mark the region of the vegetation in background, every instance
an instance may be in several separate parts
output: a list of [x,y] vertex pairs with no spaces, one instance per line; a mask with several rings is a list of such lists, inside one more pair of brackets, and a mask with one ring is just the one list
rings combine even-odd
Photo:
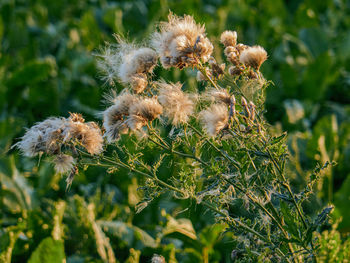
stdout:
[[[0,254],[1,260],[12,254],[12,262],[22,262],[30,259],[37,262],[33,252],[37,249],[45,249],[48,243],[60,259],[62,244],[53,236],[53,229],[58,225],[63,227],[66,262],[101,261],[101,251],[108,255],[107,239],[116,252],[119,261],[141,257],[140,261],[150,259],[154,253],[161,254],[169,261],[176,259],[180,262],[196,260],[207,252],[211,262],[220,261],[229,262],[232,249],[236,244],[227,241],[226,235],[219,235],[222,229],[206,226],[213,223],[211,216],[202,216],[203,208],[191,205],[187,200],[174,201],[164,194],[139,214],[135,214],[134,209],[140,198],[136,190],[140,184],[124,169],[106,176],[103,169],[94,168],[78,174],[69,192],[65,192],[65,182],[53,172],[51,165],[42,159],[40,167],[36,161],[21,157],[9,149],[24,132],[23,127],[31,127],[36,121],[52,116],[67,116],[67,112],[80,112],[91,121],[103,107],[100,103],[103,94],[106,90],[98,79],[95,61],[91,53],[96,52],[105,41],[110,41],[114,32],[142,41],[152,31],[155,22],[166,18],[169,8],[179,15],[186,13],[193,14],[196,20],[206,24],[209,36],[217,36],[226,29],[236,30],[241,41],[248,44],[258,43],[266,48],[269,58],[262,69],[264,76],[275,84],[267,90],[267,111],[265,115],[276,130],[287,129],[292,165],[296,167],[290,174],[294,189],[300,189],[317,162],[334,161],[338,163],[325,172],[316,186],[318,197],[303,207],[311,216],[317,209],[330,202],[336,205],[332,217],[343,219],[337,228],[343,236],[349,231],[350,222],[347,205],[349,198],[349,98],[349,22],[349,1],[241,1],[127,1],[118,3],[105,1],[6,1],[0,2],[0,105],[1,109],[0,126],[0,142],[1,156],[0,173],[1,231]],[[165,78],[188,80],[188,89],[196,90],[195,72],[174,70],[166,72],[157,67],[155,73]],[[57,213],[57,205],[62,201],[66,203],[61,223],[54,220]],[[114,222],[110,228],[102,228],[105,237],[101,236],[94,222],[101,226],[101,221]],[[192,232],[178,232],[183,228],[183,218],[191,218],[185,223]],[[182,226],[177,228],[170,224],[170,218]],[[216,47],[219,39],[209,37]],[[167,229],[169,223],[175,230],[170,233]],[[195,233],[196,239],[191,238],[189,233]],[[146,150],[144,154],[152,155],[152,151]],[[184,211],[179,207],[192,207]],[[194,260],[189,254],[198,255]],[[222,54],[214,54],[219,58]]]

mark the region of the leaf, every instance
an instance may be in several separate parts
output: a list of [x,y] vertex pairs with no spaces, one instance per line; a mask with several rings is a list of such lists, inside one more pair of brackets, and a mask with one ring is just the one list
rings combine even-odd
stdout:
[[156,243],[155,239],[143,230],[135,226],[119,221],[97,221],[98,225],[108,233],[119,238],[123,241],[126,242],[129,247],[134,247],[136,250],[136,245],[140,248],[147,247],[156,248]]
[[163,229],[163,234],[166,235],[176,232],[180,233],[194,240],[198,239],[197,238],[197,236],[192,224],[192,222],[188,219],[184,218],[178,219],[174,219],[174,218],[170,216],[166,216],[168,217],[168,221],[166,226],[164,230]]
[[350,211],[349,207],[350,197],[350,174],[349,174],[339,190],[338,190],[334,196],[334,200],[335,208],[333,214],[332,212],[333,217],[338,218],[343,218],[339,225],[339,230],[346,230],[350,229]]
[[41,241],[39,245],[32,254],[28,262],[29,263],[64,263],[65,261],[65,255],[63,241],[55,240],[50,237],[48,237]]
[[28,62],[17,70],[13,74],[9,79],[7,83],[9,87],[15,87],[22,86],[28,84],[34,83],[45,80],[50,76],[55,74],[56,62],[53,58],[49,57],[44,60],[35,60]]
[[2,184],[3,198],[2,202],[5,204],[8,209],[14,212],[18,212],[22,209],[31,209],[37,206],[37,200],[35,191],[25,176],[18,171],[16,166],[14,156],[12,155],[8,159],[0,163],[0,180]]
[[97,248],[97,251],[100,256],[105,262],[114,263],[116,262],[116,260],[110,241],[102,230],[100,225],[95,221],[95,207],[93,203],[89,203],[87,207],[87,216],[89,221],[91,225],[92,230],[93,230]]
[[16,225],[15,227],[9,227],[9,229],[4,233],[3,234],[1,230],[0,233],[0,262],[5,263],[11,263],[12,252],[15,244],[20,232],[20,228],[19,230]]
[[52,231],[52,235],[55,241],[56,240],[62,240],[63,232],[63,226],[62,222],[63,216],[65,210],[66,204],[64,201],[60,201],[55,204],[54,224],[54,226]]
[[212,246],[217,242],[220,235],[224,230],[227,227],[223,224],[213,224],[215,225],[210,225],[206,227],[200,232],[199,237],[202,244],[206,246]]
[[282,212],[284,221],[290,234],[292,234],[292,236],[298,240],[301,240],[299,239],[298,224],[299,226],[298,222],[295,221],[295,219],[294,215],[291,214],[291,210],[287,204],[285,202],[281,201],[280,203],[281,211]]
[[141,251],[133,249],[132,247],[130,250],[130,255],[126,261],[124,262],[127,263],[139,263],[141,252]]
[[327,36],[321,28],[305,28],[299,31],[299,37],[304,43],[308,48],[313,57],[317,57],[318,56],[322,53],[328,50],[328,41]]
[[309,64],[306,70],[303,75],[303,88],[299,94],[299,98],[304,100],[309,99],[313,101],[318,101],[323,98],[328,86],[336,79],[338,75],[338,71],[332,70],[333,58],[329,53],[323,53],[318,56],[314,61]]
[[276,144],[280,142],[285,138],[286,138],[287,134],[286,132],[281,135],[277,137],[273,137],[271,142],[271,146],[272,145]]

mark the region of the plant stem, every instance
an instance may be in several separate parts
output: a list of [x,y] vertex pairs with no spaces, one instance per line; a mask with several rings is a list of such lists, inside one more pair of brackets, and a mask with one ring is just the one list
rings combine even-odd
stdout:
[[199,131],[194,127],[192,125],[188,124],[189,127],[198,135],[202,138],[211,146],[227,160],[232,163],[235,167],[236,169],[240,169],[239,163],[231,158],[227,153],[221,150],[206,137]]
[[282,184],[287,190],[289,194],[292,199],[293,203],[297,210],[299,217],[300,217],[305,228],[306,230],[307,226],[306,221],[296,200],[295,196],[292,191],[289,184],[284,175],[276,160],[269,149],[266,146],[266,150],[275,167],[279,174],[283,182],[283,184]]
[[[189,154],[177,151],[172,149],[168,144],[164,144],[165,143],[164,140],[161,140],[162,144],[158,142],[150,137],[148,137],[148,139],[157,145],[166,150],[170,152],[184,157],[193,159],[201,163],[206,166],[208,166],[209,165],[198,157],[194,155]],[[152,130],[150,130],[150,133],[156,135],[156,132]],[[159,136],[160,135],[156,136],[158,138]]]

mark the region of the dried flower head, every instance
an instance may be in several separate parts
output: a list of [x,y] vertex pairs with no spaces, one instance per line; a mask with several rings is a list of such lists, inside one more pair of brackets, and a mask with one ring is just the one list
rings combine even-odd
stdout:
[[129,113],[129,109],[137,100],[136,96],[124,91],[123,93],[118,96],[112,99],[113,105],[107,108],[103,113],[103,125],[106,131],[104,136],[106,137],[108,142],[111,142],[117,140],[121,134],[128,132],[128,127],[126,123],[126,119]]
[[249,46],[247,46],[243,44],[236,44],[233,46],[226,46],[225,50],[224,51],[225,55],[229,61],[233,64],[237,66],[240,66],[241,62],[239,60],[240,54]]
[[130,83],[133,90],[137,94],[142,92],[146,88],[148,83],[147,79],[147,75],[143,73],[139,73],[132,76],[131,79]]
[[238,75],[239,75],[244,71],[244,67],[240,66],[231,66],[228,70],[229,74],[233,76]]
[[102,152],[103,148],[103,139],[101,131],[97,124],[95,122],[91,122],[85,123],[83,118],[77,119],[71,116],[67,121],[66,127],[63,132],[64,142],[69,142],[67,141],[75,140],[79,142],[90,154],[98,154]]
[[231,96],[227,90],[223,89],[218,90],[216,89],[211,89],[205,93],[205,97],[210,100],[214,100],[218,102],[224,103],[228,105],[232,104],[231,103]]
[[225,72],[224,71],[226,67],[226,64],[224,63],[220,64],[221,65],[217,64],[213,64],[212,67],[212,75],[213,75],[217,78],[219,78],[224,75]]
[[104,75],[104,79],[111,83],[112,83],[117,79],[126,84],[130,84],[136,93],[140,92],[147,86],[147,73],[151,73],[156,65],[158,57],[155,51],[146,47],[138,47],[132,43],[128,43],[119,36],[115,35],[118,44],[114,46],[109,45],[99,54],[97,55],[99,59],[98,64],[99,69]]
[[24,135],[19,142],[13,146],[19,148],[24,155],[29,157],[33,157],[41,153],[45,153],[52,154],[59,152],[62,139],[62,132],[65,128],[66,123],[66,119],[62,118],[50,118],[46,120],[38,123],[29,129]]
[[168,15],[168,22],[164,22],[160,24],[160,31],[153,34],[151,43],[153,47],[160,55],[161,62],[164,68],[175,67],[182,68],[188,66],[193,66],[198,63],[198,58],[204,62],[208,61],[213,50],[213,46],[205,34],[205,27],[195,22],[192,16],[185,15],[184,17],[179,17],[171,13]]
[[221,34],[220,41],[225,47],[227,47],[232,46],[232,47],[236,45],[237,43],[237,32],[235,31],[225,31]]
[[58,154],[54,159],[53,161],[55,170],[57,173],[64,174],[72,171],[73,168],[75,164],[75,161],[73,157],[69,155],[65,154]]
[[149,48],[136,48],[132,46],[134,45],[123,43],[120,52],[121,59],[121,63],[118,71],[118,75],[121,81],[125,83],[131,83],[132,77],[137,74],[144,73],[148,73],[152,72],[157,62],[157,55],[155,51]]
[[127,120],[127,125],[128,125],[130,129],[135,130],[141,129],[144,125],[146,125],[148,121],[152,121],[156,118],[161,114],[163,110],[161,105],[159,103],[156,98],[147,98],[143,99],[140,99],[137,101],[130,107],[129,112],[129,116]]
[[179,83],[167,83],[163,81],[157,83],[159,88],[159,92],[158,99],[161,105],[163,106],[165,114],[168,118],[172,120],[172,124],[176,126],[182,123],[186,123],[188,121],[189,117],[193,112],[194,104],[187,94],[182,91],[182,85]]
[[254,47],[249,47],[242,51],[242,52],[240,55],[240,62],[247,66],[250,66],[257,70],[259,70],[259,69],[261,65],[267,58],[267,53],[264,48],[263,48],[260,46],[252,46]]
[[214,136],[223,129],[227,126],[228,120],[228,113],[227,106],[222,104],[214,104],[209,108],[200,112],[200,117],[205,130],[209,135]]

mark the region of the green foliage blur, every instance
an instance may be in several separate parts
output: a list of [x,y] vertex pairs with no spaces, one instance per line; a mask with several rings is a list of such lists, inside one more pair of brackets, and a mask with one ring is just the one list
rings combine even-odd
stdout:
[[[68,112],[81,112],[86,119],[101,121],[97,115],[104,107],[102,100],[109,87],[99,80],[94,54],[106,41],[113,42],[112,34],[117,33],[140,42],[147,42],[158,21],[165,20],[170,9],[178,15],[189,14],[194,16],[197,22],[205,23],[208,35],[215,46],[215,57],[223,59],[218,37],[225,30],[237,30],[239,42],[251,45],[259,44],[267,50],[269,58],[262,68],[265,78],[274,82],[268,90],[266,117],[276,131],[288,130],[291,157],[290,177],[296,190],[305,182],[316,164],[334,160],[337,164],[323,174],[316,188],[316,197],[303,208],[311,215],[319,208],[329,203],[336,205],[332,217],[340,222],[329,238],[326,231],[320,248],[326,251],[325,239],[336,238],[339,243],[350,230],[350,111],[350,0],[344,0],[230,0],[143,0],[118,1],[96,0],[0,0],[0,237],[0,262],[50,262],[61,262],[65,257],[68,263],[89,262],[149,262],[153,254],[162,254],[168,262],[230,262],[231,252],[235,247],[234,237],[222,233],[223,225],[214,225],[214,217],[201,206],[172,198],[165,194],[159,197],[140,213],[135,214],[135,207],[141,199],[137,189],[143,181],[123,170],[105,172],[102,168],[91,168],[78,174],[70,190],[66,191],[65,182],[44,159],[29,159],[21,156],[10,147],[25,133],[25,128],[50,116],[68,116]],[[156,74],[175,81],[185,81],[187,86],[196,89],[195,72],[188,70],[166,70],[157,68]],[[146,154],[151,158],[157,159],[150,148]],[[344,252],[349,245],[348,240],[344,245]],[[170,170],[163,173],[176,173]]]

